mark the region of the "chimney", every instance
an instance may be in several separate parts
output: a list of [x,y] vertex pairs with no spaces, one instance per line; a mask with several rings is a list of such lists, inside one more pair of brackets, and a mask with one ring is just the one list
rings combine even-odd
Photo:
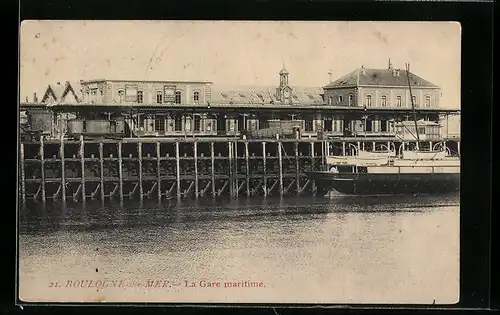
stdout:
[[38,102],[38,97],[37,99],[36,91],[33,95],[33,102],[36,103]]
[[400,75],[400,69],[396,69],[396,76],[399,77]]
[[57,85],[60,85],[60,82],[58,80]]
[[389,57],[388,68],[389,70],[393,70],[393,66],[390,58]]
[[393,76],[397,76],[397,70],[396,69],[392,69],[392,74]]
[[27,95],[25,101],[27,104],[29,101]]
[[364,67],[362,64],[361,69],[361,73],[364,77],[366,74],[366,72]]
[[332,77],[333,73],[332,75],[332,71],[330,71],[328,72],[329,78],[329,82],[332,83],[333,82]]

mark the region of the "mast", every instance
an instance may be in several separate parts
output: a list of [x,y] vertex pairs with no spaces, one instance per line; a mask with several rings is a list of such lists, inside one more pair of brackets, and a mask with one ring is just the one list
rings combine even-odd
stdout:
[[409,73],[410,68],[409,63],[406,63],[405,65],[406,69],[408,85],[409,87],[410,97],[413,113],[414,121],[416,130],[417,144],[417,149],[419,149],[420,140],[418,128],[416,113],[415,108],[413,101],[413,97],[411,88],[410,77],[409,78],[410,71]]

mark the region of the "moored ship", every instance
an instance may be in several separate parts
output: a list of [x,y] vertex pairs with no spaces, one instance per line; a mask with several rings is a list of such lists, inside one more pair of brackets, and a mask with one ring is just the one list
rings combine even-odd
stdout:
[[327,163],[328,170],[322,171],[308,172],[308,176],[315,181],[318,188],[318,194],[323,195],[332,190],[345,194],[363,195],[374,194],[417,194],[422,193],[435,194],[453,192],[458,192],[460,185],[460,162],[458,158],[446,156],[438,159],[407,159],[401,158],[389,159],[388,164],[349,164]]

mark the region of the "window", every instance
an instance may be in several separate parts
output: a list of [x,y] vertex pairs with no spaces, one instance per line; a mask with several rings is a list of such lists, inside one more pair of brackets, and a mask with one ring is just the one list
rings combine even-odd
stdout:
[[201,92],[195,91],[193,94],[193,99],[195,103],[199,103],[200,93]]
[[182,117],[178,116],[175,117],[174,126],[174,130],[177,131],[182,131]]
[[156,96],[156,101],[158,104],[162,104],[163,102],[163,95],[162,91],[157,91]]
[[165,131],[165,118],[162,116],[157,116],[155,119],[155,131],[157,132],[161,131]]
[[387,96],[385,95],[384,94],[381,98],[381,105],[382,107],[386,107],[387,105]]
[[348,105],[351,106],[352,106],[353,100],[353,94],[349,94],[348,101]]
[[175,94],[175,103],[177,104],[181,104],[181,93],[180,91],[176,91]]
[[338,102],[339,104],[343,102],[343,96],[339,95],[338,98]]
[[332,97],[329,97],[328,101],[328,105],[332,105]]
[[372,99],[371,95],[367,95],[366,98],[366,105],[367,107],[371,107],[371,97]]
[[417,101],[416,100],[416,96],[412,96],[412,101],[414,106],[417,107],[418,107]]
[[420,127],[418,128],[419,134],[423,135],[424,133],[425,135],[425,127]]
[[143,91],[138,91],[137,94],[137,103],[143,103]]
[[118,98],[120,103],[122,103],[124,99],[124,90],[119,90],[118,93]]
[[199,132],[201,128],[201,118],[199,116],[195,116],[194,119],[194,130],[195,132]]
[[402,101],[401,96],[397,96],[396,106],[399,107],[403,106],[402,105]]
[[426,96],[425,99],[425,107],[430,107],[431,101],[431,100],[430,96]]
[[308,132],[312,132],[313,130],[313,121],[311,120],[306,120],[305,123],[305,131]]

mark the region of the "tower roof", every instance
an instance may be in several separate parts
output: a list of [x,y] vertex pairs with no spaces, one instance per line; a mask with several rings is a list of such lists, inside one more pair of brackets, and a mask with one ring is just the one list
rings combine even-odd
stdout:
[[289,73],[286,69],[284,65],[279,74],[282,75],[289,74]]

